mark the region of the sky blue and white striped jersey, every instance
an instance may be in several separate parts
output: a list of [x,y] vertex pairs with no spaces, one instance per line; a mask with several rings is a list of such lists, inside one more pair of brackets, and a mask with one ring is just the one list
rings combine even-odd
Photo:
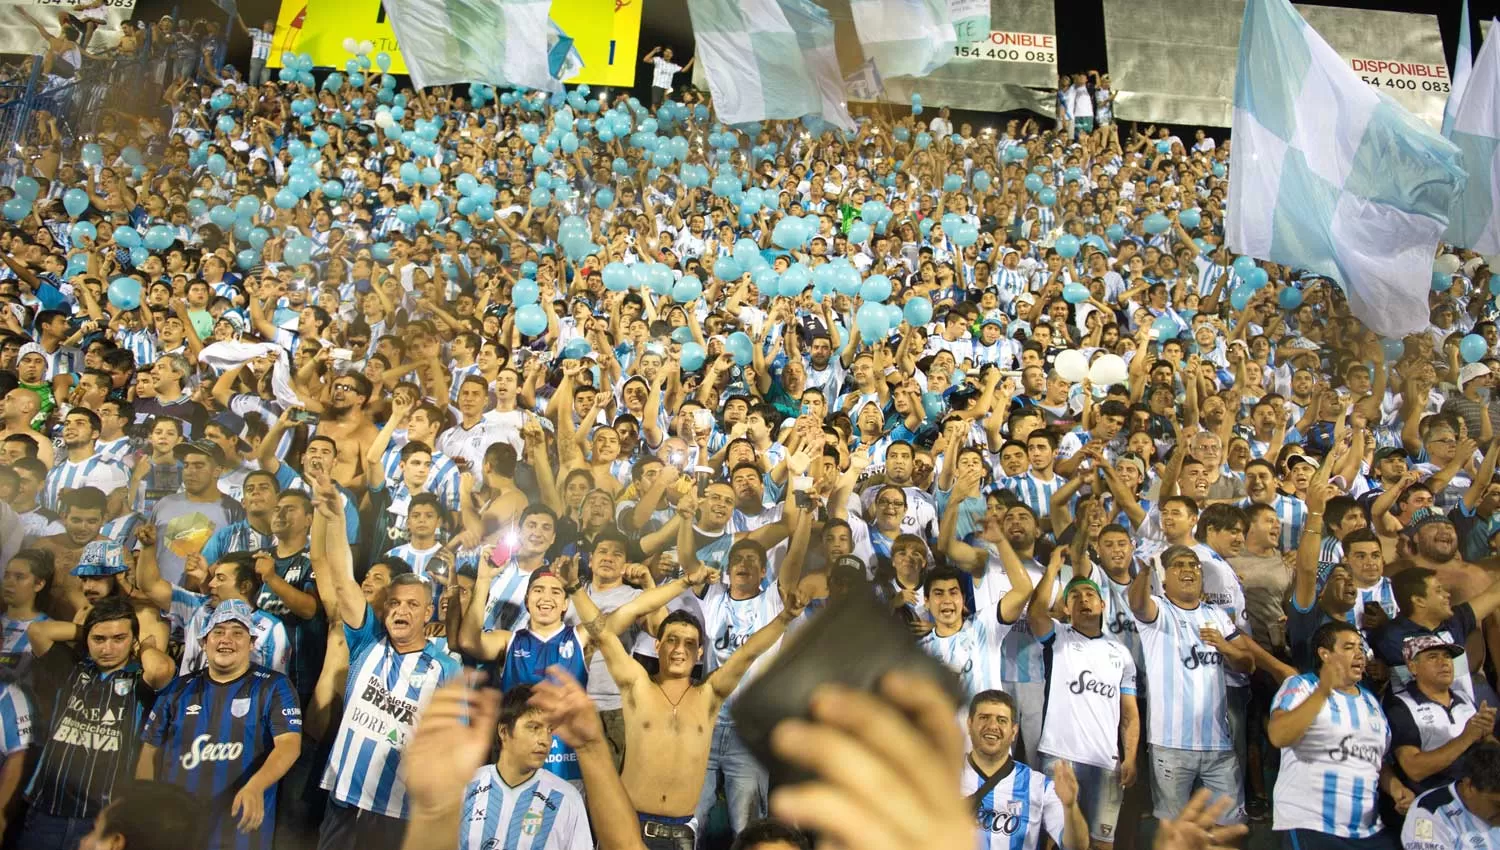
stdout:
[[968,700],[986,689],[999,689],[1005,678],[1005,660],[1001,650],[1002,642],[1013,629],[997,621],[994,608],[990,608],[979,616],[967,618],[957,632],[944,638],[935,629],[918,642],[922,649],[942,662],[960,676]]
[[[432,454],[429,477],[425,487],[425,491],[434,493],[450,511],[459,510],[460,482],[461,473],[454,461],[444,453],[434,450]],[[402,480],[400,472],[400,452],[404,445],[399,446],[392,444],[385,452],[382,458],[382,464],[387,488],[394,489]]]
[[1356,627],[1363,630],[1364,610],[1366,605],[1372,602],[1379,605],[1385,612],[1388,619],[1395,619],[1399,614],[1399,609],[1395,600],[1391,583],[1388,577],[1382,576],[1373,586],[1366,588],[1357,588],[1357,597],[1353,611],[1354,623]]
[[1002,490],[1009,490],[1023,503],[1029,507],[1042,519],[1046,519],[1050,512],[1050,499],[1066,482],[1063,478],[1054,474],[1050,480],[1039,479],[1033,470],[1029,469],[1024,474],[1012,477],[1001,477],[985,488],[986,495]]
[[483,629],[490,632],[498,629],[513,630],[525,626],[530,620],[525,605],[525,599],[531,573],[522,570],[516,560],[512,559],[496,577],[490,587]]
[[[216,606],[211,597],[193,592],[174,586],[168,616],[175,629],[180,624],[183,636],[183,651],[178,674],[184,676],[201,671],[208,663],[201,644],[208,630],[208,623]],[[289,668],[291,645],[284,625],[279,618],[256,608],[251,615],[254,622],[253,636],[252,663],[286,674]]]
[[466,789],[462,808],[459,842],[460,850],[577,850],[594,846],[584,802],[578,791],[569,782],[541,769],[516,788],[509,786],[500,775],[495,765],[482,766]]
[[1159,613],[1153,622],[1138,621],[1149,691],[1151,696],[1149,742],[1154,745],[1190,750],[1209,751],[1229,750],[1233,745],[1229,734],[1226,671],[1219,651],[1203,642],[1199,633],[1202,627],[1212,626],[1230,640],[1238,633],[1225,613],[1212,605],[1203,602],[1195,609],[1181,609],[1163,596],[1153,596]]
[[[1274,830],[1303,829],[1349,839],[1361,839],[1375,835],[1383,828],[1378,809],[1378,786],[1381,767],[1390,746],[1390,727],[1377,699],[1368,691],[1359,686],[1356,695],[1333,691],[1299,742],[1281,750],[1281,769],[1273,796]],[[1318,685],[1317,674],[1307,673],[1285,680],[1273,700],[1273,711],[1290,711],[1312,696]]]
[[[1294,496],[1279,493],[1271,504],[1281,523],[1279,546],[1282,552],[1295,551],[1308,520],[1308,510],[1304,501]],[[1249,507],[1252,500],[1246,499],[1237,503],[1240,508]]]
[[32,623],[49,619],[46,614],[38,613],[35,618],[23,620],[0,614],[0,683],[16,683],[29,684],[31,667],[34,658],[29,637],[28,628]]
[[268,531],[264,533],[258,531],[251,526],[248,520],[242,520],[216,530],[205,545],[202,554],[206,562],[211,565],[215,563],[225,554],[239,552],[251,552],[271,548],[274,543],[274,535]]
[[8,757],[24,751],[29,748],[33,740],[31,706],[22,688],[13,682],[4,686],[0,693],[0,754]]
[[100,536],[108,539],[122,546],[133,545],[135,527],[144,519],[139,513],[128,512],[120,516],[109,520],[101,527]]
[[417,652],[399,653],[393,648],[374,612],[367,606],[362,628],[345,627],[351,664],[345,690],[345,710],[321,784],[336,802],[390,817],[406,819],[408,806],[405,785],[399,774],[400,761],[419,714],[440,686],[460,673],[462,665],[430,643]]
[[113,440],[100,440],[95,443],[95,456],[122,466],[128,470],[133,464],[135,457],[135,449],[129,437],[122,436]]
[[95,455],[77,463],[65,458],[47,473],[40,496],[40,506],[55,511],[61,510],[59,501],[63,491],[88,486],[97,488],[107,495],[129,484],[130,474],[126,467]]
[[1467,809],[1458,795],[1455,783],[1430,790],[1418,797],[1409,811],[1402,830],[1401,841],[1405,850],[1500,850],[1500,826],[1493,826]]
[[238,818],[232,815],[230,801],[262,765],[279,735],[302,733],[301,705],[287,677],[253,663],[243,676],[229,682],[214,682],[206,671],[176,679],[160,693],[146,724],[143,741],[160,749],[155,773],[159,779],[182,787],[200,799],[211,821],[205,850],[269,850],[275,832],[277,787],[274,783],[264,791],[265,816],[259,828],[247,834],[238,830]]
[[[1042,773],[1012,759],[1003,770],[1006,774],[980,802],[976,815],[978,850],[1038,850],[1044,831],[1059,846],[1064,844],[1065,810],[1055,791],[1052,780]],[[986,781],[970,760],[966,758],[961,780],[961,793],[967,797],[976,793]]]
[[428,549],[419,549],[414,547],[408,542],[387,550],[386,555],[400,559],[412,567],[414,573],[420,576],[428,576],[428,565],[442,548],[442,543],[436,543]]

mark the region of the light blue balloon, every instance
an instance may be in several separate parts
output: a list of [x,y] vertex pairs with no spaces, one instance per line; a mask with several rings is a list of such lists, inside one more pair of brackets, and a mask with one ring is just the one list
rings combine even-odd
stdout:
[[512,302],[519,307],[538,303],[540,293],[538,284],[534,281],[529,279],[522,279],[515,284],[511,294]]
[[1079,239],[1071,234],[1063,234],[1057,238],[1054,244],[1054,248],[1059,255],[1066,259],[1071,259],[1077,256],[1081,247]]
[[515,325],[520,332],[527,336],[538,336],[548,329],[548,318],[542,307],[537,304],[529,304],[520,307],[516,312]]
[[1459,346],[1461,355],[1466,363],[1474,363],[1484,358],[1488,353],[1488,345],[1483,336],[1476,334],[1469,334],[1462,339]]
[[725,342],[725,350],[733,356],[736,364],[742,367],[751,365],[753,361],[753,344],[749,336],[741,330],[729,335]]
[[111,281],[107,290],[107,298],[112,305],[121,310],[133,310],[139,307],[141,303],[142,288],[140,282],[133,278],[121,276]]
[[903,313],[906,322],[913,326],[923,326],[931,321],[933,314],[933,304],[927,297],[918,296],[909,299],[904,306]]
[[882,303],[890,297],[892,288],[891,280],[884,275],[876,274],[866,279],[861,286],[860,293],[861,298],[867,302]]
[[679,303],[686,303],[695,301],[703,296],[703,287],[698,278],[692,275],[686,275],[677,281],[672,290],[671,296],[673,300]]
[[703,347],[697,342],[684,342],[681,347],[680,356],[681,367],[684,371],[691,372],[698,370],[703,366],[706,359],[706,353]]
[[1201,211],[1196,208],[1191,208],[1180,211],[1178,218],[1183,227],[1190,230],[1198,227],[1201,223]]
[[1303,293],[1299,289],[1289,286],[1278,293],[1278,304],[1284,310],[1295,310],[1300,306],[1303,300]]

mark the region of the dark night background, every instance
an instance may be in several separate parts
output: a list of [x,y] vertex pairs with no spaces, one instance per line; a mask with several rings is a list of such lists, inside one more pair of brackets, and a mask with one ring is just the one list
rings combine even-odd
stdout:
[[[1101,0],[1053,0],[1058,34],[1059,71],[1070,72],[1109,68],[1105,47],[1104,20]],[[679,57],[692,56],[692,40],[685,0],[640,0],[645,3],[640,45],[642,53],[658,43],[672,46]],[[1431,0],[1427,2],[1391,2],[1387,0],[1321,0],[1317,5],[1437,14],[1447,58],[1451,67],[1456,45],[1462,0]],[[151,19],[177,9],[181,15],[222,20],[224,14],[208,0],[137,0],[136,19]],[[1470,0],[1472,40],[1476,50],[1480,41],[1479,20],[1500,15],[1500,0]],[[240,0],[241,15],[251,25],[267,17],[275,18],[279,4],[266,0]],[[241,64],[248,53],[248,40],[237,30],[230,46],[230,61]],[[637,73],[637,94],[646,94],[647,75]]]

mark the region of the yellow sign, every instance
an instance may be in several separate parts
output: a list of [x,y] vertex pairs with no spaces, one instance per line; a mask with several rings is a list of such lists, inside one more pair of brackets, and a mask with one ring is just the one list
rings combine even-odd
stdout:
[[[372,42],[372,56],[383,51],[391,56],[391,74],[406,74],[406,68],[394,33],[387,19],[381,0],[284,0],[279,10],[269,67],[281,68],[283,52],[308,53],[316,66],[342,69],[351,55],[342,47],[345,38]],[[553,0],[549,18],[572,40],[583,64],[581,72],[563,82],[630,88],[634,86],[636,69],[640,66],[638,48],[643,0]],[[372,65],[371,73],[380,73]]]

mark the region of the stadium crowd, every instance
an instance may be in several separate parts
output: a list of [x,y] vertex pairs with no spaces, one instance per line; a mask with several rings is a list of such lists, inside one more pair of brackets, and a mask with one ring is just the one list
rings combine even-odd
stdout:
[[[43,113],[0,197],[0,592],[0,801],[7,848],[570,848],[810,848],[807,828],[848,847],[1134,848],[1227,846],[1264,821],[1294,848],[1500,848],[1500,744],[1494,740],[1500,514],[1496,302],[1484,257],[1440,255],[1427,330],[1393,341],[1365,331],[1333,282],[1229,253],[1222,239],[1231,143],[1115,123],[1107,74],[1064,78],[1054,127],[1018,117],[994,128],[880,107],[847,132],[808,121],[726,130],[665,50],[644,55],[656,105],[579,86],[556,96],[475,86],[408,91],[364,54],[315,79],[304,56],[268,71],[270,21],[252,29],[251,80],[216,59],[217,28],[166,21],[124,49],[162,50],[159,102],[145,115],[112,112],[91,137],[74,138]],[[958,707],[924,679],[894,673],[874,695],[827,688],[772,743],[811,783],[774,785],[729,715],[736,695],[819,610],[848,596],[873,597],[962,683]],[[49,43],[49,72],[71,55],[66,32]]]

